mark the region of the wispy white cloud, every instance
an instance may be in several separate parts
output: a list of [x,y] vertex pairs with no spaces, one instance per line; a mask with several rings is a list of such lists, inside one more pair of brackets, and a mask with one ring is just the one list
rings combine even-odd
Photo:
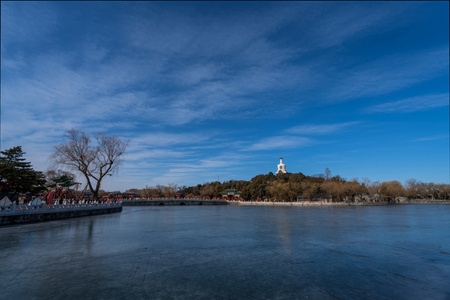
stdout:
[[435,108],[449,106],[449,93],[444,94],[430,95],[418,96],[386,103],[379,104],[366,108],[364,112],[371,113],[409,113],[419,111],[427,110]]
[[267,150],[293,148],[297,148],[306,147],[312,145],[314,142],[310,139],[306,137],[290,136],[284,135],[286,136],[279,136],[269,137],[261,140],[253,144],[249,147],[244,149],[244,151],[254,151]]
[[[182,182],[193,185],[195,185],[199,183],[196,178],[200,176],[203,178],[212,178],[216,179],[218,176],[224,178],[223,176],[230,173],[230,170],[238,166],[242,165],[243,162],[249,159],[249,155],[233,153],[225,153],[220,155],[194,159],[191,160],[181,159],[177,162],[160,160],[157,164],[154,169],[159,171],[149,176],[147,175],[148,180],[145,184],[151,185],[158,184],[164,184]],[[131,168],[130,172],[134,172]],[[137,171],[138,175],[141,171]]]
[[403,5],[394,5],[389,9],[383,5],[372,5],[370,8],[370,13],[367,13],[367,6],[364,4],[355,5],[355,3],[347,3],[343,5],[333,5],[327,6],[328,10],[322,17],[321,22],[312,28],[313,43],[318,47],[330,47],[342,44],[347,41],[374,31],[378,32],[382,29],[388,29],[387,25],[394,26],[398,26],[398,24],[392,24],[393,19],[406,7]]
[[333,79],[327,96],[330,101],[336,101],[361,97],[371,97],[386,94],[393,91],[397,91],[421,82],[429,80],[439,76],[444,76],[448,75],[449,69],[449,53],[448,46],[438,49],[434,49],[413,53],[403,53],[377,59],[366,64],[363,64],[352,69],[345,70],[341,70],[338,79]]
[[145,150],[144,149],[137,151],[128,151],[124,157],[124,158],[128,163],[132,162],[136,162],[151,161],[156,159],[160,159],[162,158],[168,160],[172,160],[175,158],[185,158],[189,156],[192,152],[181,151],[177,151],[169,149],[155,149]]
[[196,10],[191,7],[183,9],[171,7],[168,9],[165,5],[153,6],[133,15],[127,15],[123,20],[126,36],[130,44],[136,47],[171,56],[175,54],[181,57],[200,57],[210,58],[215,56],[234,55],[246,48],[251,41],[273,32],[284,24],[297,18],[297,14],[301,8],[293,5],[271,5],[271,9],[257,9],[256,3],[252,9],[245,9],[229,11],[230,7],[224,6],[222,10],[211,11],[207,14],[202,14],[201,10]]
[[356,121],[354,122],[350,122],[334,124],[328,124],[312,125],[314,124],[302,125],[293,127],[286,130],[286,132],[291,134],[312,135],[321,135],[333,133],[347,129],[351,127],[360,123],[360,122]]
[[188,65],[181,69],[176,71],[171,74],[174,78],[174,79],[178,81],[183,85],[191,86],[194,85],[217,78],[218,74],[221,70],[221,68],[218,64],[214,64],[210,62],[203,63],[195,63],[191,65]]
[[[280,103],[280,99],[268,98],[262,100],[264,104],[255,108],[252,94],[292,88],[298,91],[309,90],[322,80],[313,69],[321,66],[302,63],[288,64],[291,59],[298,59],[300,53],[311,51],[317,46],[312,45],[299,51],[298,46],[282,47],[269,39],[270,35],[295,21],[305,8],[294,5],[277,5],[270,12],[265,10],[254,12],[249,17],[248,12],[222,18],[196,18],[179,10],[149,9],[145,15],[125,16],[125,25],[118,37],[131,41],[126,48],[130,53],[139,53],[139,49],[152,50],[151,56],[114,54],[92,38],[86,38],[81,41],[79,51],[61,53],[55,52],[39,56],[29,63],[27,72],[33,76],[28,79],[22,79],[9,89],[15,89],[15,105],[19,103],[52,122],[60,123],[61,119],[77,115],[81,124],[86,124],[86,120],[101,119],[113,119],[119,116],[136,117],[177,126],[214,118],[225,118],[237,111],[241,117],[261,117],[270,111],[272,116],[277,110],[270,109]],[[323,22],[327,24],[352,24],[352,31],[338,35],[341,42],[361,32],[365,28],[377,23],[387,13],[381,9],[372,17],[361,20],[348,15],[338,20]],[[157,94],[160,85],[171,87],[168,92]],[[7,59],[11,66],[23,65],[22,61]],[[291,113],[293,105],[297,111],[303,105],[299,102],[291,104]],[[146,93],[134,87],[141,85],[148,86]],[[316,30],[325,35],[329,30],[324,27]],[[62,111],[56,115],[45,114],[53,110]],[[373,77],[356,74],[358,78]],[[223,55],[228,56],[223,64]],[[74,65],[74,60],[82,63]],[[317,5],[305,5],[313,8]],[[169,22],[175,18],[177,22]]]
[[198,145],[203,143],[211,139],[214,135],[214,133],[203,132],[201,133],[172,133],[159,132],[155,133],[140,133],[133,135],[133,140],[131,146],[136,147],[156,147],[177,146],[185,144],[191,144]]
[[435,136],[431,136],[419,138],[412,140],[412,142],[424,142],[438,140],[445,139],[449,139],[449,135],[437,135],[439,136],[433,135]]
[[51,2],[43,2],[39,3],[35,2],[21,3],[5,1],[1,1],[1,23],[2,27],[1,44],[2,53],[12,55],[13,51],[9,48],[14,46],[15,43],[20,42],[27,41],[28,46],[32,47],[41,43],[51,33],[56,29],[59,19],[57,12]]

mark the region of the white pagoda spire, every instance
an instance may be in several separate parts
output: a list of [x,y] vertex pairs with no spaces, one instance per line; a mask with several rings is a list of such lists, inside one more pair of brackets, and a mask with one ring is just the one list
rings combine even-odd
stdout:
[[283,160],[281,156],[280,158],[280,164],[278,166],[276,174],[283,173],[287,173],[286,169],[286,165],[284,163],[283,165]]

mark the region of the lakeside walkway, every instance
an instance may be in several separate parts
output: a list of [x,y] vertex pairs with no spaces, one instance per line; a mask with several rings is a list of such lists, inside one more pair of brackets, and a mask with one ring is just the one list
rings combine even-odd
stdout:
[[395,202],[368,202],[364,201],[352,202],[340,202],[318,201],[307,201],[285,202],[256,201],[226,201],[231,205],[246,205],[250,206],[254,205],[261,206],[379,206],[401,204],[450,204],[450,200],[424,199],[408,199],[404,200]]
[[170,206],[187,205],[231,205],[254,206],[291,206],[300,207],[304,206],[306,207],[310,206],[314,207],[323,206],[336,206],[340,207],[351,206],[380,206],[400,204],[450,204],[450,200],[435,200],[413,199],[406,200],[395,202],[368,202],[364,201],[350,202],[333,202],[324,200],[322,201],[303,201],[287,202],[281,201],[277,202],[267,201],[225,200],[196,199],[170,198],[162,198],[158,199],[128,199],[122,201],[123,206],[161,206],[166,205]]
[[189,199],[146,199],[134,200],[128,199],[130,200],[122,200],[123,206],[161,206],[166,205],[170,206],[187,205],[231,205],[254,206],[378,206],[394,204],[396,203],[380,202],[338,202],[316,201],[281,202],[261,201],[251,201],[223,200],[195,199],[197,200]]
[[394,204],[396,203],[382,202],[337,202],[315,201],[309,201],[287,202],[275,202],[253,201],[227,201],[230,205],[265,206],[297,206],[295,207],[302,206],[313,206],[317,207],[318,206],[380,206]]
[[0,206],[0,225],[5,224],[12,224],[45,221],[93,215],[120,212],[122,211],[122,203],[94,203],[92,204],[65,204],[67,205],[60,204],[48,205],[44,204],[40,205],[18,205],[14,204],[7,206]]
[[151,199],[129,200],[123,200],[122,202],[123,206],[162,206],[166,205],[170,206],[187,205],[228,205],[227,201],[221,200],[213,200],[205,199],[207,200],[199,199],[183,199]]

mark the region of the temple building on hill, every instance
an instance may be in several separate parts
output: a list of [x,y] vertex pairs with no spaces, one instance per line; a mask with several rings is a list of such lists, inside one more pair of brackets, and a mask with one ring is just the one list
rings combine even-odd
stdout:
[[283,160],[281,156],[280,159],[280,164],[278,164],[278,166],[276,174],[283,173],[287,173],[286,169],[286,165],[284,163],[283,165]]
[[221,191],[222,198],[229,200],[240,200],[241,198],[241,192],[235,189],[228,189],[222,192]]

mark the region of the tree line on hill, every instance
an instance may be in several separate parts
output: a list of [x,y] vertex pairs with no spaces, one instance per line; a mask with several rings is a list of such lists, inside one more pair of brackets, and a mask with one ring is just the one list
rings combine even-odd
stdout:
[[324,175],[308,176],[301,173],[289,173],[257,175],[249,181],[241,180],[232,180],[224,182],[215,181],[188,187],[180,187],[176,184],[160,185],[143,189],[131,189],[126,192],[151,197],[156,195],[165,196],[187,195],[209,197],[221,197],[223,191],[230,189],[235,189],[241,192],[241,197],[247,200],[262,199],[273,201],[295,201],[299,198],[306,200],[312,200],[325,197],[331,197],[334,202],[363,200],[361,199],[380,201],[393,201],[400,196],[412,199],[435,199],[450,200],[450,184],[442,184],[426,183],[413,179],[408,180],[404,185],[398,181],[372,182],[368,178],[347,180],[337,175],[332,177],[328,167]]

